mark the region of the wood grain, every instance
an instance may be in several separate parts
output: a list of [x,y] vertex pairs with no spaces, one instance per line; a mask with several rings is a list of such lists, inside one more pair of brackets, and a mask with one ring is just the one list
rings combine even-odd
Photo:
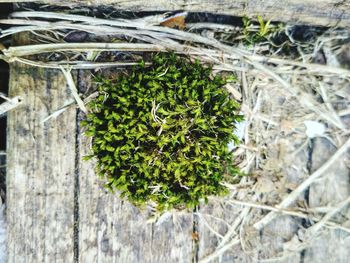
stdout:
[[10,74],[10,96],[22,96],[23,104],[8,114],[8,131],[7,206],[8,240],[8,262],[73,262],[73,212],[75,156],[75,109],[70,109],[58,119],[42,123],[43,119],[66,102],[70,97],[63,76],[58,71],[37,69],[22,65],[12,64]]
[[[323,177],[310,186],[309,197],[309,205],[311,208],[316,207],[325,207],[335,208],[337,204],[344,200],[350,196],[349,169],[346,164],[346,155],[345,157],[340,158],[331,166]],[[350,242],[345,241],[349,238],[349,234],[339,230],[332,230],[328,229],[323,231],[312,240],[313,246],[306,249],[304,261],[318,263],[324,262],[324,259],[332,259],[332,262],[343,263],[348,263],[350,256]],[[329,158],[333,155],[336,150],[335,146],[328,140],[324,138],[315,138],[313,143],[312,164],[310,168],[312,172],[316,170]],[[346,218],[350,218],[350,210],[348,206],[346,210],[345,208],[332,218],[333,221],[342,221]]]
[[[82,157],[89,152],[89,139],[77,132],[76,111],[73,107],[66,111],[56,119],[42,122],[48,115],[72,99],[63,76],[59,71],[38,69],[16,64],[11,67],[10,96],[18,95],[24,98],[23,104],[8,115],[9,128],[7,190],[8,240],[9,262],[148,262],[192,262],[192,237],[193,219],[191,213],[172,215],[157,223],[146,223],[150,213],[138,209],[102,188],[102,183],[94,173],[94,163],[82,161]],[[89,84],[90,73],[81,73]]]
[[[215,250],[220,248],[220,244],[223,238],[230,230],[235,221],[239,216],[240,209],[235,209],[236,207],[217,200],[215,201],[211,200],[209,204],[201,206],[198,211],[200,215],[196,217],[198,221],[197,231],[199,236],[198,249],[198,260],[204,260],[207,256],[212,254]],[[240,244],[238,244],[231,247],[220,256],[210,261],[211,262],[246,262],[249,258],[242,251]],[[235,229],[236,234],[239,229]],[[233,237],[231,236],[229,240]]]
[[[121,1],[113,0],[98,0],[94,1],[88,0],[63,1],[59,0],[41,0],[36,2],[47,3],[53,5],[64,5],[74,7],[84,5],[94,6],[103,5],[113,5],[116,9],[135,11],[165,11],[184,10],[192,12],[203,12],[218,13],[227,15],[256,17],[257,15],[261,15],[268,20],[305,24],[328,26],[334,26],[336,25],[345,27],[350,26],[350,2],[339,0],[286,0],[282,1],[270,0],[235,0],[237,1],[225,0],[198,1],[190,0],[176,0],[172,1],[166,0],[154,0],[150,1],[138,0],[125,0]],[[35,1],[29,0],[19,2],[33,2]],[[1,0],[4,2],[15,2],[13,1]]]

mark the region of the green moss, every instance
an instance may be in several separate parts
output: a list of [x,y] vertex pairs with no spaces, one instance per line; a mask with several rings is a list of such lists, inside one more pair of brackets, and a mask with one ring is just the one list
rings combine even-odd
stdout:
[[201,198],[206,200],[209,195],[219,195],[227,193],[227,189],[221,185],[224,172],[230,169],[232,157],[228,150],[228,143],[232,141],[239,142],[233,134],[234,125],[243,118],[236,113],[240,105],[231,98],[223,87],[227,81],[218,75],[213,76],[211,68],[202,66],[198,61],[194,63],[185,58],[179,57],[174,54],[163,53],[154,56],[151,67],[145,67],[143,62],[138,66],[114,80],[97,78],[99,96],[89,104],[90,112],[84,122],[86,129],[85,135],[93,137],[91,157],[97,157],[97,173],[107,179],[106,186],[112,190],[118,190],[135,205],[142,205],[150,201],[156,204],[159,211],[174,208],[195,207]]

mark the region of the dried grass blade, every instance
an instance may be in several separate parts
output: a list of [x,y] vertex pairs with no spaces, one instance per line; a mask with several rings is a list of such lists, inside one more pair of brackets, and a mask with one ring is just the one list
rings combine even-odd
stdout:
[[[287,208],[289,206],[297,199],[299,195],[303,192],[317,179],[338,159],[343,153],[347,151],[350,146],[350,137],[334,154],[331,158],[327,161],[317,170],[313,173],[302,183],[293,191],[276,207],[279,209]],[[270,212],[266,216],[253,225],[255,229],[260,230],[272,221],[278,214],[274,212]]]
[[327,224],[327,223],[331,218],[332,217],[339,212],[345,207],[349,204],[350,200],[350,195],[347,199],[341,202],[333,209],[326,214],[320,221],[313,225],[307,230],[307,234],[313,236],[325,225]]
[[52,44],[40,44],[10,47],[7,49],[3,50],[4,55],[8,57],[8,58],[15,57],[27,56],[32,55],[49,52],[76,51],[74,52],[99,51],[112,51],[116,50],[129,51],[161,51],[165,49],[158,45],[151,44],[131,43],[54,43]]
[[76,101],[80,109],[85,113],[89,112],[88,111],[78,93],[78,91],[74,82],[73,78],[71,74],[71,69],[66,69],[62,66],[60,67],[66,79],[68,86],[70,89],[72,93],[72,94]]
[[7,98],[5,102],[1,104],[0,105],[0,116],[13,109],[20,105],[22,101],[22,98],[19,96],[18,96],[11,98]]

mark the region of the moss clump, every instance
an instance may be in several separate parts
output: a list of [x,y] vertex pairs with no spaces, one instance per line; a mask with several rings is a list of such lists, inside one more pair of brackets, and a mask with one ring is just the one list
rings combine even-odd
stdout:
[[133,203],[137,205],[153,202],[160,211],[171,208],[192,207],[196,206],[201,198],[206,200],[208,196],[225,194],[228,190],[221,185],[225,171],[231,163],[232,156],[228,152],[228,142],[239,142],[233,134],[234,125],[243,118],[236,113],[240,105],[230,97],[224,87],[226,80],[219,76],[212,76],[212,68],[203,66],[198,62],[192,63],[188,59],[171,54],[163,54],[154,55],[151,67],[145,67],[143,62],[138,66],[114,80],[97,78],[99,96],[89,104],[90,113],[84,123],[87,127],[85,134],[93,138],[91,157],[97,157],[97,173],[107,179],[106,187],[118,190]]

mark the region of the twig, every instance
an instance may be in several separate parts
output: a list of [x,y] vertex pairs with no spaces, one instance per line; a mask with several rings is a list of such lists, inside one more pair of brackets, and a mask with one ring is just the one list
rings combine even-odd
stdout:
[[73,105],[75,101],[72,101],[61,108],[55,111],[44,119],[41,121],[44,123],[52,118],[56,118],[71,106]]
[[269,75],[273,78],[279,82],[285,87],[287,91],[291,93],[292,95],[300,98],[300,102],[303,104],[312,111],[319,115],[326,120],[330,122],[337,127],[343,130],[345,130],[343,123],[338,121],[339,118],[334,118],[334,116],[330,114],[321,108],[316,106],[318,104],[311,97],[299,90],[298,92],[298,89],[293,89],[289,83],[283,79],[277,74],[265,66],[262,65],[258,63],[258,64],[254,62],[250,62],[255,68],[259,69]]
[[206,29],[222,30],[227,31],[238,31],[239,29],[239,27],[234,26],[226,24],[220,24],[205,22],[202,22],[198,23],[187,23],[186,26],[188,28],[191,30],[196,29],[201,29],[205,28]]
[[326,225],[329,220],[336,214],[346,206],[349,204],[350,200],[350,195],[348,198],[337,205],[337,207],[336,207],[325,215],[321,220],[307,229],[307,233],[311,235],[312,237],[316,233],[325,225]]
[[12,98],[6,98],[6,101],[1,104],[0,105],[0,116],[13,109],[20,105],[22,101],[22,98],[20,96],[16,96]]
[[7,58],[15,57],[19,57],[38,54],[43,53],[52,52],[73,51],[77,52],[96,51],[116,51],[114,50],[123,51],[160,51],[164,50],[164,47],[157,45],[150,44],[132,43],[54,43],[50,44],[40,44],[10,47],[2,51]]
[[211,254],[199,260],[199,263],[207,263],[211,262],[216,258],[223,254],[226,251],[236,245],[240,244],[240,242],[238,238],[234,238],[227,244],[217,249]]
[[[30,18],[37,17],[49,19],[55,19],[71,21],[75,21],[75,23],[70,25],[74,27],[77,26],[83,27],[79,30],[89,31],[88,27],[97,26],[101,29],[92,28],[89,29],[96,33],[106,30],[112,31],[119,29],[115,27],[122,27],[124,32],[129,30],[125,28],[139,28],[133,33],[136,34],[140,30],[149,30],[146,32],[141,32],[151,36],[157,33],[161,32],[168,35],[168,37],[186,41],[198,42],[211,46],[215,49],[223,50],[227,54],[220,54],[220,56],[229,57],[240,55],[240,56],[244,55],[249,60],[266,64],[269,63],[280,65],[286,65],[287,64],[307,69],[309,74],[312,73],[319,74],[327,72],[345,77],[350,77],[350,70],[324,65],[305,63],[289,60],[252,54],[249,52],[238,48],[225,45],[215,40],[206,38],[193,33],[187,32],[166,27],[154,26],[136,21],[119,19],[117,20],[111,20],[70,14],[47,12],[17,12],[10,15],[14,17]],[[33,23],[48,27],[55,23],[48,25],[46,21],[37,21],[35,19]],[[76,21],[78,21],[90,24],[91,25],[77,24]],[[8,19],[2,21],[9,23]],[[20,19],[19,23],[24,23]],[[63,22],[58,22],[57,26]],[[40,28],[39,30],[44,30],[44,28]],[[126,35],[132,32],[126,32]],[[69,25],[66,26],[69,30]],[[3,33],[8,33],[8,30]]]
[[[42,121],[43,123],[47,121],[52,118],[56,118],[64,112],[69,108],[74,105],[77,107],[79,107],[78,105],[73,102],[77,102],[74,100],[73,101],[68,103],[57,110],[53,112],[53,113],[48,116]],[[86,97],[83,101],[85,106],[88,102],[89,102],[94,98],[98,96],[98,92],[97,91]]]
[[88,111],[79,95],[73,79],[71,73],[71,69],[66,69],[62,66],[61,65],[61,69],[66,79],[68,86],[70,89],[72,93],[72,94],[76,101],[80,109],[85,113],[89,112]]
[[200,219],[209,230],[215,235],[221,239],[223,238],[223,236],[211,227],[207,221],[200,213],[196,213],[196,215],[198,215]]
[[[74,70],[79,69],[96,69],[100,68],[121,67],[128,67],[133,66],[139,64],[136,62],[98,62],[76,61],[71,61],[49,62],[45,62],[35,61],[23,58],[17,57],[13,57],[15,58],[11,58],[11,63],[15,62],[19,62],[28,65],[36,67],[45,68],[55,69],[59,69],[63,66],[64,67],[69,67]],[[147,62],[144,64],[147,66],[151,65],[151,63]]]
[[[292,192],[277,206],[276,207],[280,209],[286,208],[294,202],[302,192],[306,190],[313,182],[321,176],[322,176],[325,171],[345,152],[347,151],[348,147],[350,147],[350,137],[334,154],[331,158],[326,161],[321,167],[312,174]],[[258,230],[260,230],[268,224],[276,217],[277,213],[275,212],[271,212],[262,219],[253,225]]]
[[[294,210],[281,209],[276,207],[260,204],[242,201],[238,200],[231,199],[227,201],[235,205],[240,205],[249,207],[254,208],[261,209],[283,214],[311,220],[316,222],[320,222],[322,219],[306,214],[308,211],[303,212],[293,211]],[[325,224],[326,227],[339,229],[344,231],[350,233],[350,229],[342,226],[336,223],[331,221],[327,221]]]
[[238,216],[230,227],[225,235],[221,241],[219,242],[218,247],[219,248],[223,247],[236,233],[236,230],[240,224],[243,219],[244,218],[246,217],[250,210],[250,208],[249,207],[245,207]]

